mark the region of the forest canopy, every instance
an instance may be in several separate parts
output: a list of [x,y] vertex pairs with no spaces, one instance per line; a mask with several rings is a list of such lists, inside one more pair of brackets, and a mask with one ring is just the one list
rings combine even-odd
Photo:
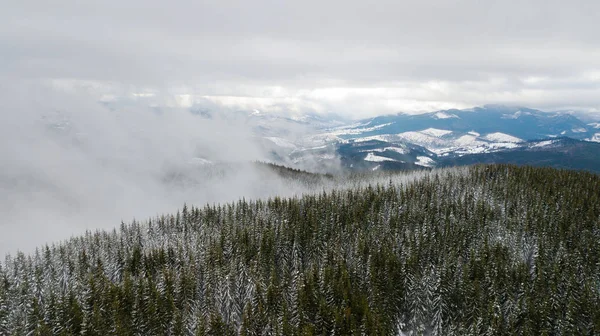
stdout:
[[[201,206],[186,205],[175,214],[124,224],[114,230],[92,232],[63,242],[38,248],[35,253],[8,256],[0,266],[0,335],[394,335],[592,335],[600,332],[600,176],[590,173],[505,165],[477,166],[421,172],[409,179],[406,173],[379,175],[376,183],[362,184],[290,198],[242,200],[232,203]],[[298,177],[319,181],[306,173],[277,167],[291,179]],[[344,179],[365,179],[359,176],[348,176]],[[324,176],[328,182],[337,177]]]

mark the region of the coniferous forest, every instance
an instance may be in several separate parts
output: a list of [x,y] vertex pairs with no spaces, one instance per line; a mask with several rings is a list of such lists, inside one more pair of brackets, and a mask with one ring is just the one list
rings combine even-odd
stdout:
[[39,248],[35,253],[8,256],[0,266],[0,335],[591,335],[600,333],[600,176],[589,173],[539,168],[498,165],[421,172],[419,178],[407,179],[405,174],[390,174],[383,183],[324,191],[293,198],[276,198],[203,206],[186,205],[176,214],[125,224],[110,232],[91,232],[64,242]]

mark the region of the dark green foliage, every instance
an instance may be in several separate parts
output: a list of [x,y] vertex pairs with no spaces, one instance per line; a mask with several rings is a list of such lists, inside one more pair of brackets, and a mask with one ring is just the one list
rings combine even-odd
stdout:
[[118,231],[89,233],[59,245],[47,247],[30,256],[22,254],[7,258],[0,268],[0,335],[258,335],[386,335],[402,333],[416,335],[510,335],[567,334],[590,335],[600,333],[600,176],[542,168],[503,166],[477,166],[458,170],[432,171],[413,181],[402,175],[390,175],[390,183],[286,199],[277,198],[195,208],[186,206],[175,215],[122,226]]

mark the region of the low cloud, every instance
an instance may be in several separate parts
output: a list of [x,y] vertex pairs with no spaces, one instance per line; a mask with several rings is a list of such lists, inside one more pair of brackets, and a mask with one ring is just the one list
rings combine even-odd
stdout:
[[162,213],[171,213],[185,202],[201,206],[207,203],[234,201],[241,197],[254,198],[279,194],[290,195],[302,191],[257,168],[250,162],[268,159],[269,153],[265,151],[243,119],[214,117],[208,118],[192,113],[186,108],[159,106],[150,107],[135,101],[120,101],[117,105],[99,102],[84,91],[13,82],[4,84],[0,96],[3,111],[0,115],[0,155],[2,162],[0,172],[0,254],[20,249],[28,251],[41,244],[64,239],[88,229],[111,229],[122,221],[128,222],[135,217],[143,219]]

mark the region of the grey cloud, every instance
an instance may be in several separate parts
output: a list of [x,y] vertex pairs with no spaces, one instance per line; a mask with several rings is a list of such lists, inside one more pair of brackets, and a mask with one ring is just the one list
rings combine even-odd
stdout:
[[600,67],[597,55],[600,38],[595,32],[600,13],[600,5],[592,1],[484,1],[318,1],[283,2],[279,1],[233,1],[203,2],[182,0],[169,2],[132,0],[123,2],[114,0],[86,3],[70,0],[55,3],[28,0],[8,5],[3,18],[7,27],[1,34],[14,70],[41,76],[112,80],[131,82],[209,82],[216,79],[263,81],[280,81],[310,87],[311,81],[302,83],[302,77],[309,75],[365,85],[388,80],[481,79],[492,74],[545,73],[563,75]]

